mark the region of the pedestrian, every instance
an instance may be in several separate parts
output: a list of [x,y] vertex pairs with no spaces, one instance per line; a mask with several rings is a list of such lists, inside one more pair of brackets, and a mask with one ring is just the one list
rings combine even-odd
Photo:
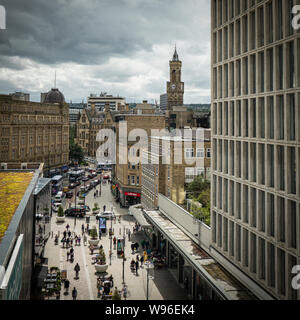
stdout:
[[67,235],[66,229],[63,233],[63,237],[66,238],[66,233]]
[[70,250],[70,255],[74,253],[74,250],[72,246]]
[[75,286],[72,291],[72,294],[73,300],[76,300],[77,296],[77,290]]
[[84,241],[84,245],[86,245],[87,239],[86,234],[84,234],[83,241]]
[[80,247],[81,238],[82,237],[78,236],[78,244]]
[[63,249],[65,246],[65,241],[67,241],[63,238],[61,241],[63,244]]
[[136,275],[138,275],[139,262],[137,260],[135,263]]
[[130,241],[131,233],[130,229],[129,231],[128,229],[128,241]]
[[76,234],[75,239],[75,245],[77,245],[77,242],[78,238]]
[[103,212],[105,212],[106,206],[105,204],[103,207]]
[[96,197],[96,192],[94,192],[94,200]]
[[68,231],[68,237],[71,237],[71,231]]
[[89,233],[89,224],[87,222],[86,232]]
[[99,238],[101,241],[102,232],[100,228],[99,233]]
[[66,228],[68,232],[69,227],[70,227],[68,223],[66,227]]
[[123,291],[123,295],[125,301],[127,297],[127,287],[125,284],[122,291]]
[[132,242],[131,247],[132,253],[133,255],[134,251],[135,246]]
[[74,268],[75,273],[76,271],[76,279],[80,278],[79,277],[78,274],[79,276],[80,267],[78,263],[77,262]]
[[116,245],[116,237],[114,235],[113,242],[115,248]]
[[144,256],[141,256],[140,260],[141,264],[141,268],[143,266],[144,258]]
[[136,259],[138,262],[139,260],[139,254],[137,254]]
[[69,251],[67,251],[67,261],[69,261],[69,255],[70,255]]
[[66,248],[70,247],[69,246],[69,241],[70,241],[68,237],[66,240]]
[[70,283],[68,279],[67,279],[64,281],[65,295],[68,295],[68,292]]
[[83,223],[81,228],[82,230],[82,234],[84,234],[84,224]]

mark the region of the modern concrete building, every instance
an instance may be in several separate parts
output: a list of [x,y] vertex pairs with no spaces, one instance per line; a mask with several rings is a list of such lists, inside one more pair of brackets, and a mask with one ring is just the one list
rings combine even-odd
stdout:
[[125,104],[125,98],[117,96],[109,95],[102,91],[98,97],[96,94],[90,94],[90,95],[87,99],[87,107],[90,108],[92,104],[95,104],[97,110],[100,111],[104,111],[105,109],[105,103],[109,103],[111,112],[112,111],[118,111],[118,104],[126,105]]
[[300,1],[272,0],[253,1],[214,0],[211,7],[212,71],[212,185],[211,193],[212,215],[212,251],[244,274],[254,283],[276,299],[300,299],[300,291],[292,288],[292,267],[300,264],[300,87],[300,31],[292,28],[292,7]]
[[[158,194],[161,193],[176,203],[182,205],[186,199],[186,185],[193,181],[196,176],[200,176],[210,181],[210,149],[211,151],[210,129],[194,128],[191,132],[191,136],[187,137],[183,131],[178,131],[174,134],[170,136],[151,136],[151,141],[147,150],[142,150],[142,189],[141,202],[144,208],[151,209],[156,209],[158,206]],[[198,130],[198,136],[196,136],[196,130]],[[182,161],[178,161],[180,157]]]
[[[1,186],[0,195],[0,289],[0,300],[29,300],[31,291],[31,279],[35,261],[35,255],[39,250],[36,246],[35,231],[36,224],[35,205],[35,190],[39,180],[42,176],[43,168],[43,164],[32,163],[28,164],[26,169],[23,169],[23,165],[19,163],[10,163],[8,164],[1,164],[0,173],[0,182]],[[48,200],[50,203],[50,193],[48,193]],[[40,197],[39,204],[43,203]]]
[[167,110],[168,104],[168,97],[167,93],[163,93],[165,94],[161,94],[160,97],[160,109],[164,111]]

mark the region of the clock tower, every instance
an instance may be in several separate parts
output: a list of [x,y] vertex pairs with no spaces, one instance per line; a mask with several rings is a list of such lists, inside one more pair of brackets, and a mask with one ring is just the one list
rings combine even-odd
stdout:
[[170,68],[170,81],[167,82],[167,88],[168,106],[168,110],[171,110],[173,106],[183,106],[184,82],[181,82],[181,72],[182,62],[179,60],[178,55],[176,49],[176,45],[172,60],[169,62]]

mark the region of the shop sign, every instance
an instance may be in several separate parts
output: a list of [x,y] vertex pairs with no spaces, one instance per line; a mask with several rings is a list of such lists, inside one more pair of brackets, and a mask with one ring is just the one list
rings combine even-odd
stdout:
[[123,193],[127,196],[132,196],[139,197],[142,195],[140,193],[128,192]]

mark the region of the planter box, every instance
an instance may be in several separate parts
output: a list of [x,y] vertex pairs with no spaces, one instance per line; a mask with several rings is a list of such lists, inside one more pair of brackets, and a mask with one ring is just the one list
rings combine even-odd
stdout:
[[98,239],[92,240],[94,239],[90,239],[88,240],[90,245],[97,246],[100,240]]
[[97,272],[102,273],[106,272],[106,271],[108,268],[108,264],[101,265],[99,264],[95,264],[96,273]]
[[64,222],[65,220],[65,216],[62,217],[56,216],[56,221],[59,222]]

